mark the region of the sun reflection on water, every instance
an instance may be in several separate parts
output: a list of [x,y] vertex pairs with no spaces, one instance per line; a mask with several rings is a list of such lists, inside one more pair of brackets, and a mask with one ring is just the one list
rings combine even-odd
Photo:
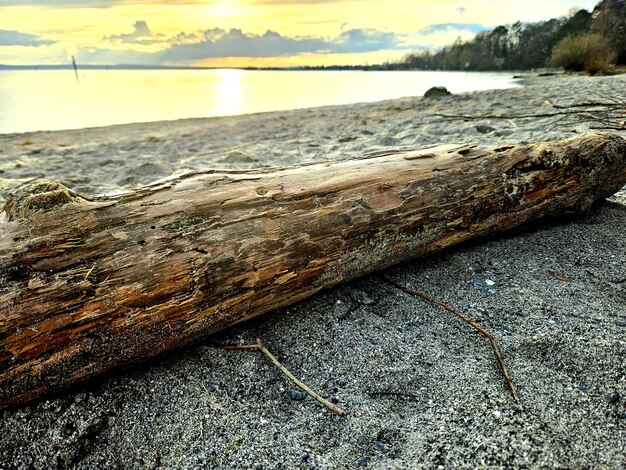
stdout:
[[76,82],[72,70],[30,70],[0,71],[0,133],[83,128],[115,124],[243,114],[390,99],[408,96],[421,96],[431,86],[445,86],[454,93],[485,89],[516,86],[509,73],[418,72],[304,71],[265,71],[222,69],[201,70],[79,70],[80,82]]
[[218,102],[212,111],[213,115],[234,115],[242,113],[242,70],[230,69],[220,69],[216,71],[218,76],[217,98]]

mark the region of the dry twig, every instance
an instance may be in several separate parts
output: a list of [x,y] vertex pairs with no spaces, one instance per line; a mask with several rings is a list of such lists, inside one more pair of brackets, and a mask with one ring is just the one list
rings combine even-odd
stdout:
[[516,402],[520,402],[513,383],[509,375],[501,353],[493,335],[461,313],[442,301],[433,298],[422,292],[407,288],[386,278],[383,278],[384,281],[410,295],[418,297],[424,300],[442,307],[457,316],[488,339],[491,345],[497,360],[498,365],[503,376],[512,395]]
[[279,362],[263,344],[259,338],[256,339],[256,344],[235,346],[227,346],[224,348],[229,350],[248,349],[256,349],[260,351],[294,383],[305,392],[329,409],[340,416],[345,417],[346,413],[335,405],[322,397],[304,383],[298,379],[284,366]]
[[547,270],[546,272],[555,279],[565,283],[571,283],[572,279],[568,276],[564,275],[562,275],[553,270]]

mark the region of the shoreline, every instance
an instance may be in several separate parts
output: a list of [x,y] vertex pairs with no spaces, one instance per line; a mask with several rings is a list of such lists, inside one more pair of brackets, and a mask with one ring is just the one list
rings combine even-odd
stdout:
[[[16,98],[8,101],[9,107],[0,113],[0,125],[3,135],[40,131],[72,130],[113,125],[235,116],[263,112],[287,111],[325,106],[349,105],[421,95],[433,86],[445,85],[454,93],[487,88],[497,89],[515,86],[515,80],[507,73],[461,72],[421,72],[366,74],[354,71],[347,75],[332,73],[314,76],[306,71],[293,71],[297,76],[271,71],[261,74],[254,71],[230,70],[207,70],[200,75],[184,71],[156,74],[144,71],[85,71],[78,83],[64,72],[25,72],[24,77],[9,76],[5,85],[14,92]],[[54,99],[38,95],[37,107],[33,107],[28,89],[48,82],[59,89]],[[111,94],[108,89],[116,84],[123,89]]]
[[[0,195],[15,186],[38,177],[57,178],[76,191],[89,194],[116,192],[149,183],[181,170],[200,170],[217,167],[240,168],[283,166],[300,162],[323,161],[398,147],[412,148],[439,143],[472,143],[485,146],[517,144],[559,139],[590,130],[585,122],[550,123],[554,119],[506,119],[506,114],[543,113],[551,109],[545,105],[546,99],[561,105],[577,100],[581,94],[577,89],[584,88],[582,95],[591,96],[596,92],[612,93],[614,86],[626,86],[626,76],[584,77],[578,76],[534,77],[529,84],[521,87],[462,93],[438,99],[412,97],[362,103],[228,116],[126,124],[59,131],[43,131],[0,135]],[[470,115],[502,115],[503,119],[444,119],[441,114]],[[84,163],[94,158],[93,164]]]
[[[0,467],[45,468],[50,466],[84,468],[109,466],[187,468],[202,466],[214,468],[395,468],[477,467],[504,468],[596,467],[615,468],[626,466],[626,246],[626,190],[582,215],[452,249],[434,256],[413,260],[386,270],[384,276],[452,305],[494,334],[524,406],[514,404],[502,380],[488,344],[453,316],[391,287],[378,273],[322,292],[302,302],[237,326],[195,345],[125,369],[35,403],[0,413]],[[186,169],[271,167],[303,162],[326,161],[386,149],[458,142],[492,146],[560,139],[590,130],[588,122],[548,118],[509,119],[510,114],[541,114],[553,108],[544,103],[566,104],[626,90],[626,76],[608,77],[546,77],[521,88],[465,93],[430,101],[419,97],[360,104],[186,121],[174,121],[0,137],[0,194],[40,175],[59,180],[79,193],[99,194],[131,189]],[[257,336],[292,373],[347,412],[348,419],[338,418],[301,393],[258,353],[224,350],[223,345],[253,343]],[[468,120],[441,117],[449,115],[493,115],[499,118]],[[354,302],[364,296],[372,302]]]

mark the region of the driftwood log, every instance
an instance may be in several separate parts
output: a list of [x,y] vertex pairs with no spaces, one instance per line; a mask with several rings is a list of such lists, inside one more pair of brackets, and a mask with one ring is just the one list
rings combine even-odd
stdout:
[[364,158],[267,171],[206,172],[177,177],[125,195],[91,198],[77,194],[55,182],[35,182],[7,195],[4,220],[0,220],[0,408],[24,402],[109,369],[151,357],[260,314],[299,301],[325,288],[414,257],[434,252],[470,239],[502,233],[539,221],[589,209],[594,201],[611,195],[626,184],[626,141],[609,134],[591,134],[565,141],[483,151],[469,146],[442,146],[416,151],[389,152]]

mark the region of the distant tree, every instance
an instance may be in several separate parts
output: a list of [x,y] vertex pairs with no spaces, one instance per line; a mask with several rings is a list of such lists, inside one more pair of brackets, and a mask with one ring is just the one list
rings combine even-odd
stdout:
[[611,43],[617,54],[617,62],[621,64],[626,64],[626,0],[602,0],[594,9],[592,15],[592,30],[606,37]]
[[568,36],[559,42],[555,47],[552,54],[551,61],[554,66],[561,67],[569,71],[585,71],[592,74],[607,70],[613,62],[616,56],[608,39],[597,33],[585,33],[581,34]]
[[621,61],[626,63],[626,0],[602,0],[592,13],[583,9],[573,9],[567,17],[532,23],[517,22],[508,26],[498,26],[492,30],[479,33],[472,40],[464,42],[459,38],[452,44],[436,52],[422,52],[409,54],[396,68],[438,69],[451,70],[507,70],[540,68],[551,64],[552,53],[556,45],[567,37],[572,37],[591,32],[598,32],[609,40]]
[[511,68],[528,69],[547,66],[553,48],[558,41],[557,34],[562,25],[562,20],[552,19],[547,21],[527,24],[522,28],[518,46],[520,59],[518,63],[510,64]]
[[558,39],[559,41],[565,37],[579,35],[590,31],[592,24],[593,16],[592,18],[592,13],[584,9],[573,11],[572,13],[562,26],[558,33]]

